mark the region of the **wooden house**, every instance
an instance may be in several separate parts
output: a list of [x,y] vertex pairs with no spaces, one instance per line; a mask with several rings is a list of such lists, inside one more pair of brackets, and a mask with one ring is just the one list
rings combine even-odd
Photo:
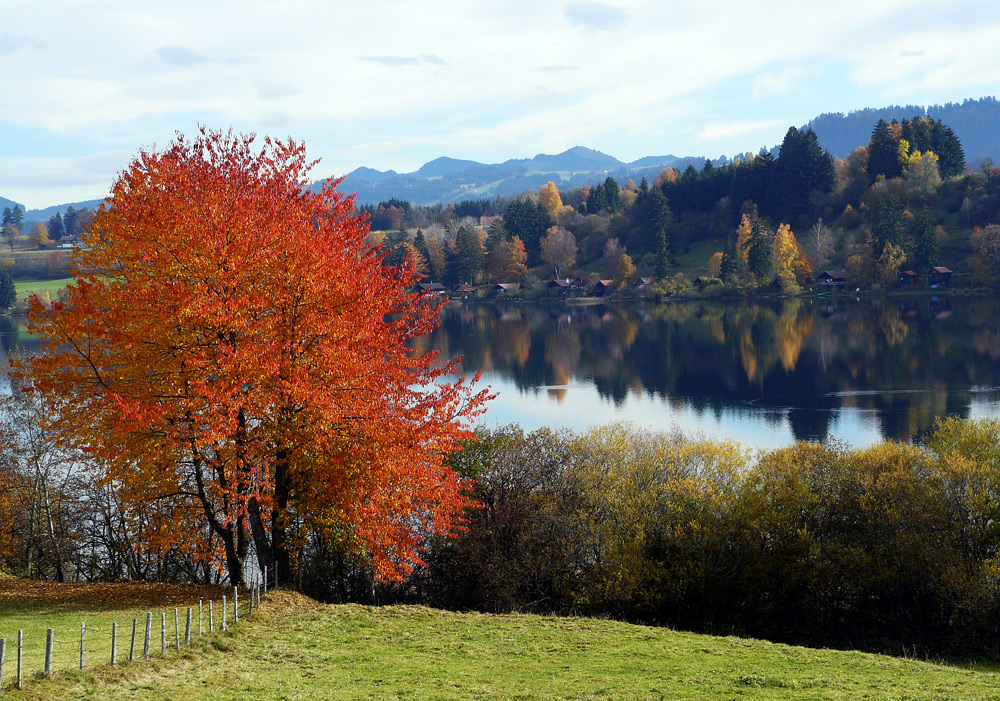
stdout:
[[849,275],[846,270],[828,270],[821,273],[817,278],[822,284],[829,285],[844,285],[847,281]]
[[445,294],[447,290],[443,284],[439,283],[418,283],[416,287],[417,291],[430,294]]
[[932,267],[928,274],[928,284],[932,287],[947,287],[950,282],[950,279],[953,271],[946,267],[942,266]]

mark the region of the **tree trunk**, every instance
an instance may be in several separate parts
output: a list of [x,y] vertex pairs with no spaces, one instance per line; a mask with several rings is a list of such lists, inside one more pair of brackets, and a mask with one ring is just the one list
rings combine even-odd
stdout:
[[258,499],[252,499],[248,505],[248,517],[257,555],[258,566],[261,572],[267,571],[274,572],[275,561],[267,531],[265,527]]
[[272,556],[275,562],[280,581],[287,582],[293,582],[293,568],[288,546],[288,541],[285,521],[290,493],[288,469],[288,453],[286,448],[281,448],[276,452],[274,492],[271,519],[272,549]]
[[239,554],[240,547],[239,538],[236,532],[231,528],[225,528],[218,532],[223,542],[226,555],[227,569],[229,576],[231,586],[240,586],[245,585],[245,553],[243,558]]
[[62,584],[65,580],[65,575],[63,570],[62,555],[56,535],[52,516],[51,505],[48,491],[47,480],[42,480],[42,495],[46,518],[48,535],[51,542],[55,561],[56,573],[56,581]]

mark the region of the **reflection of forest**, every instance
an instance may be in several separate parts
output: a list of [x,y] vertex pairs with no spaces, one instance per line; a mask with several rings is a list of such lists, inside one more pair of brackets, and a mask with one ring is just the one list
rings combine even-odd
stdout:
[[672,404],[716,413],[732,409],[772,412],[787,409],[792,430],[797,439],[824,440],[836,410],[847,406],[875,411],[884,437],[906,440],[927,429],[938,415],[949,414],[967,415],[972,387],[1000,387],[1000,324],[994,300],[942,300],[924,297],[878,302],[802,299],[764,303],[697,302],[659,305],[569,307],[539,306],[448,305],[440,328],[419,345],[440,350],[445,358],[463,354],[465,371],[496,371],[522,389],[544,388],[560,401],[570,383],[591,380],[602,396],[620,403],[630,392],[652,394]]

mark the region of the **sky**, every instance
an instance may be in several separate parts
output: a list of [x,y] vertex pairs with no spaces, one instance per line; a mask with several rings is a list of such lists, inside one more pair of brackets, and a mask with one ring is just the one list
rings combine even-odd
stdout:
[[322,160],[312,173],[316,179],[344,174],[360,166],[408,172],[441,155],[490,163],[587,146],[628,162],[647,155],[730,156],[779,144],[788,126],[800,126],[819,114],[898,104],[940,104],[1000,94],[1000,2],[987,1],[847,0],[809,2],[778,0],[617,0],[613,2],[525,0],[385,0],[381,2],[224,0],[37,0],[5,3],[0,31],[0,195],[34,208],[103,197],[140,148],[165,148],[178,133],[193,134],[201,125],[304,141],[310,157]]

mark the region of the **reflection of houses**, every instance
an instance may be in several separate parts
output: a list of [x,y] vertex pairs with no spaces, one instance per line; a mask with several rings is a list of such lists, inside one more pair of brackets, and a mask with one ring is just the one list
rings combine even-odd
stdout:
[[823,272],[818,276],[818,280],[823,284],[830,285],[844,285],[848,278],[848,272],[845,270],[828,270]]
[[952,313],[952,309],[950,301],[948,297],[931,297],[930,308],[936,319],[947,319]]
[[498,283],[494,289],[495,293],[502,294],[514,293],[519,291],[520,285],[517,283]]
[[948,268],[943,266],[938,266],[930,269],[928,276],[928,282],[930,286],[945,287],[950,283],[950,279],[952,275],[952,271]]

